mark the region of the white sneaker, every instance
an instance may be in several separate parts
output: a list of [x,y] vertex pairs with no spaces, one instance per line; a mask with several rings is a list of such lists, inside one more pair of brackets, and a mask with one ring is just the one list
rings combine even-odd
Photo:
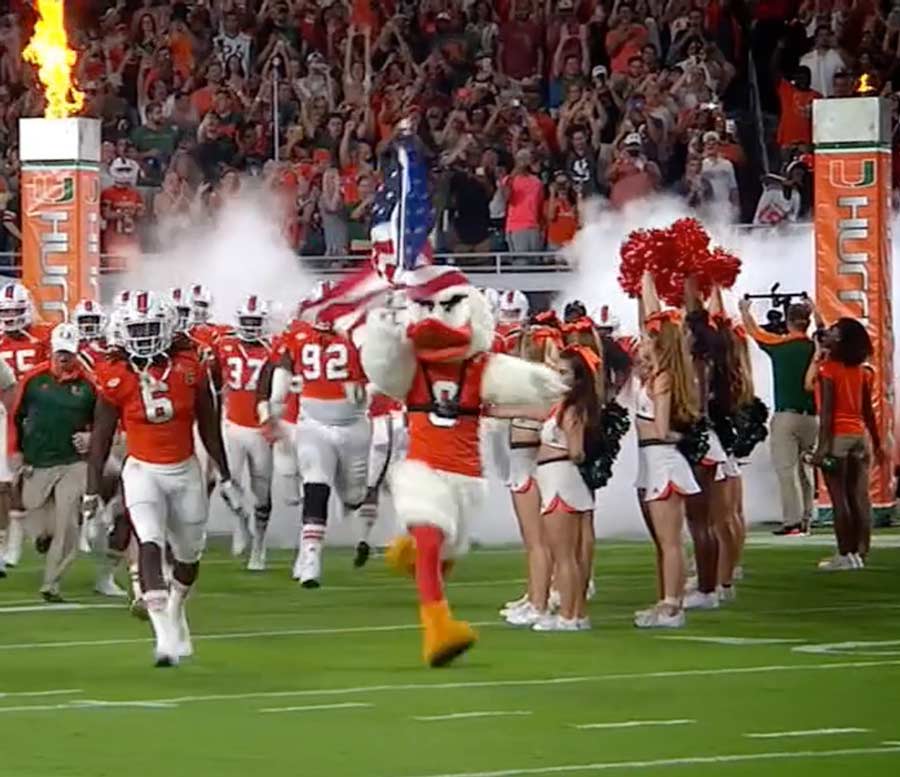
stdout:
[[292,568],[291,576],[294,581],[300,581],[302,575],[301,568],[302,570],[301,562],[302,556],[298,548]]
[[551,588],[549,592],[548,601],[548,612],[553,613],[557,612],[561,605],[561,597],[560,593],[557,589]]
[[544,617],[546,613],[540,611],[527,601],[525,606],[516,609],[509,612],[505,618],[506,622],[510,625],[519,627],[524,626],[532,626]]
[[690,593],[698,591],[698,578],[695,574],[687,578],[685,582],[685,593]]
[[111,572],[98,577],[95,583],[94,590],[97,594],[108,597],[117,598],[128,598],[128,593],[117,584]]
[[502,610],[511,609],[515,609],[519,608],[523,606],[529,602],[529,596],[527,590],[523,595],[516,599],[508,601],[503,605]]
[[695,609],[700,610],[709,610],[718,609],[720,605],[719,595],[715,592],[705,593],[698,591],[693,591],[685,596],[683,606],[685,610]]
[[592,625],[589,617],[585,616],[586,617],[576,619],[578,630],[583,631],[592,630]]
[[232,536],[232,556],[239,557],[244,555],[251,543],[252,538],[246,518],[237,518],[237,525]]
[[660,606],[661,602],[659,602],[649,607],[637,610],[633,613],[635,618],[647,617],[648,616],[655,611],[656,608]]
[[11,518],[7,532],[5,552],[4,559],[6,566],[14,567],[20,562],[22,554],[25,537],[24,523],[22,518]]
[[321,544],[305,543],[301,544],[299,563],[299,580],[302,587],[307,588],[316,588],[320,587],[321,568]]
[[865,568],[865,564],[863,558],[857,553],[853,553],[848,555],[853,569],[857,570]]
[[586,591],[585,596],[586,601],[591,601],[595,598],[596,592],[596,587],[593,577],[589,581]]
[[264,540],[254,537],[252,543],[251,550],[247,566],[247,570],[257,572],[266,570],[266,549]]
[[148,608],[148,612],[153,628],[156,639],[154,654],[155,667],[168,667],[177,666],[179,659],[179,641],[175,626],[167,606],[165,610],[157,610]]
[[658,607],[644,617],[636,617],[633,624],[638,628],[650,629],[655,628],[675,629],[684,627],[686,620],[684,610],[679,610],[675,613],[666,613],[663,609]]
[[539,632],[572,632],[579,631],[578,618],[567,619],[559,615],[545,614],[546,615],[533,624],[532,630]]
[[850,558],[850,554],[846,555],[835,554],[834,556],[821,560],[818,565],[818,569],[825,571],[837,571],[850,570],[854,568],[853,563]]
[[736,601],[737,596],[736,593],[736,588],[734,585],[726,586],[721,586],[717,586],[717,595],[721,603],[722,602],[731,602]]

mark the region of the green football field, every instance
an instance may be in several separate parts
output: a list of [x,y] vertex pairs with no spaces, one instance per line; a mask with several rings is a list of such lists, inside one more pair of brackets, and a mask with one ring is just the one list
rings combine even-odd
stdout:
[[197,656],[175,669],[153,669],[148,626],[131,618],[124,609],[89,595],[91,564],[81,561],[64,591],[79,603],[68,609],[37,604],[38,560],[32,555],[0,585],[0,775],[15,777],[197,776],[244,777],[283,774],[323,777],[451,777],[621,773],[745,777],[857,775],[895,777],[900,773],[900,547],[897,535],[883,535],[866,571],[829,574],[814,569],[826,549],[807,543],[757,543],[748,549],[738,601],[721,611],[692,615],[681,632],[640,632],[631,627],[631,612],[654,599],[650,546],[642,543],[600,544],[597,551],[597,598],[592,604],[593,632],[541,635],[501,625],[496,607],[522,590],[522,555],[512,550],[475,551],[458,566],[448,592],[457,614],[479,624],[481,640],[473,651],[447,670],[422,667],[412,584],[389,575],[376,558],[362,571],[352,570],[347,552],[329,553],[323,589],[304,591],[289,580],[289,554],[274,553],[269,573],[251,575],[219,551],[208,556],[190,612]]

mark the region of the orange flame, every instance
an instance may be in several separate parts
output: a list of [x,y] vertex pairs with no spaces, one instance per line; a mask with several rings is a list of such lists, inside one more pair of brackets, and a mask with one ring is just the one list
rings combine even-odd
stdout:
[[65,118],[79,111],[84,104],[84,94],[76,89],[72,82],[72,68],[76,62],[76,52],[69,47],[64,22],[64,0],[38,0],[37,7],[39,15],[32,38],[22,54],[24,61],[38,66],[38,76],[45,89],[46,107],[45,118]]
[[870,77],[867,73],[863,73],[859,78],[856,90],[856,94],[862,95],[874,93],[876,90],[875,86]]

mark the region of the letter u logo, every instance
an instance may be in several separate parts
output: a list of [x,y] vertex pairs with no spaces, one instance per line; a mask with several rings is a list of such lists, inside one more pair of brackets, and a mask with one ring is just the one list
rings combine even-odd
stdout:
[[867,159],[859,161],[842,159],[829,160],[829,176],[830,184],[836,188],[867,188],[873,186],[876,182],[876,165],[874,159]]

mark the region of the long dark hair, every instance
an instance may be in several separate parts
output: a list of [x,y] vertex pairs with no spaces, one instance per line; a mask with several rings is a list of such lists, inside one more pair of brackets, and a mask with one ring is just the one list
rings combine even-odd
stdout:
[[559,357],[568,361],[572,366],[574,378],[573,384],[565,396],[561,405],[558,417],[560,421],[567,410],[572,407],[584,424],[586,436],[591,436],[601,428],[601,401],[597,384],[598,376],[582,355],[574,351],[563,351]]
[[728,360],[728,343],[723,333],[711,323],[708,312],[702,309],[690,313],[686,316],[685,323],[691,335],[690,344],[691,355],[695,361],[704,360],[708,366],[708,403],[717,405],[719,411],[729,414],[735,409]]
[[832,327],[835,337],[829,349],[830,358],[849,366],[857,366],[862,364],[874,353],[871,339],[864,325],[854,318],[842,317]]

